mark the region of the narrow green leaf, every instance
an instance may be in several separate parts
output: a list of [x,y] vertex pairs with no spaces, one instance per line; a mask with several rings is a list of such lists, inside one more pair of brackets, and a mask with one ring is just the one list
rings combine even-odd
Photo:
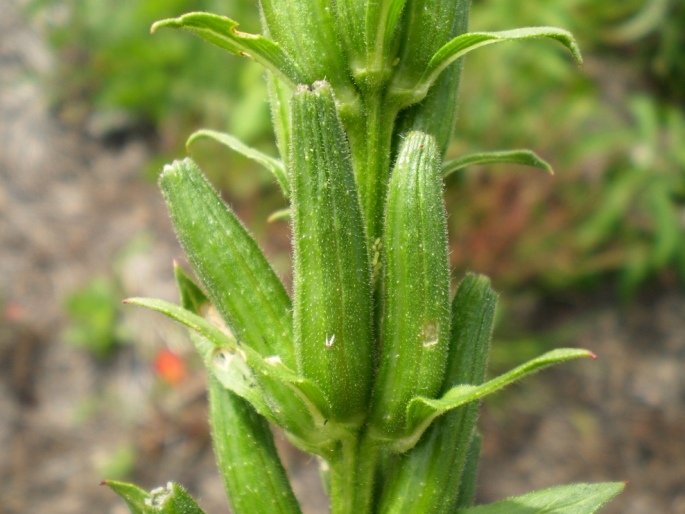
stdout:
[[370,422],[372,438],[390,441],[405,435],[407,404],[416,396],[431,397],[439,393],[443,380],[450,335],[449,278],[445,211],[443,203],[439,153],[435,141],[431,136],[413,131],[407,137],[400,151],[388,188],[383,239],[384,258],[382,332],[383,340],[378,373],[374,389]]
[[551,27],[532,27],[498,32],[473,32],[460,35],[448,42],[434,54],[418,82],[406,82],[407,78],[398,76],[396,81],[392,84],[390,93],[399,105],[410,105],[423,99],[432,85],[447,66],[471,51],[487,45],[509,41],[546,38],[555,40],[566,46],[578,64],[583,63],[580,51],[571,33],[562,29]]
[[302,76],[295,61],[283,51],[280,45],[262,36],[240,32],[236,29],[238,23],[228,18],[213,14],[200,12],[186,14],[177,18],[166,19],[154,23],[151,28],[152,33],[161,28],[175,28],[187,30],[201,37],[211,43],[234,54],[247,56],[262,64],[265,68],[278,76],[292,87],[302,82]]
[[443,177],[446,177],[458,170],[474,165],[492,164],[507,163],[525,165],[542,169],[553,175],[554,173],[550,164],[545,161],[532,151],[524,149],[518,149],[516,150],[486,152],[470,154],[452,160],[443,164]]
[[253,410],[249,404],[226,389],[214,378],[209,376],[209,387],[210,420],[214,450],[232,510],[236,514],[295,514],[301,512],[283,467],[277,453],[272,434],[267,421]]
[[112,481],[106,481],[102,483],[108,486],[123,498],[127,504],[132,514],[205,514],[194,499],[178,484],[170,482],[164,487],[155,488],[149,493],[133,485],[125,483]]
[[672,0],[653,0],[651,1],[642,3],[642,8],[624,22],[617,26],[613,27],[606,27],[601,36],[603,40],[616,44],[620,46],[631,44],[647,36],[651,33],[658,29],[658,27],[668,23],[667,18],[671,9],[674,5]]
[[407,423],[409,436],[396,442],[395,446],[400,452],[402,448],[411,448],[434,419],[448,411],[484,397],[497,391],[508,385],[549,366],[563,362],[580,358],[597,358],[592,352],[580,349],[567,348],[552,350],[494,379],[488,381],[479,386],[471,385],[459,385],[452,388],[439,399],[432,399],[425,397],[414,398],[409,404],[407,411]]
[[294,369],[291,305],[287,292],[256,243],[231,210],[222,201],[203,176],[192,160],[187,159],[165,166],[158,182],[166,200],[176,232],[190,262],[206,290],[209,297],[237,338],[264,356],[278,355],[287,366]]
[[538,491],[507,499],[493,504],[462,509],[458,509],[455,514],[593,514],[624,489],[625,483],[598,483],[596,484],[576,484],[554,487],[546,490]]
[[366,414],[372,379],[372,315],[369,261],[361,209],[345,134],[337,115],[330,84],[318,81],[311,89],[302,86],[294,95],[292,105],[292,157],[291,164],[294,265],[294,332],[298,372],[318,384],[330,400],[335,420],[361,424]]
[[[478,402],[473,402],[440,416],[429,428],[413,448],[399,456],[386,481],[387,485],[381,498],[379,512],[396,514],[417,512],[446,513],[453,512],[462,479],[462,474],[472,442],[479,407]],[[452,305],[452,330],[449,359],[443,391],[447,391],[453,386],[460,383],[479,384],[483,382],[489,350],[497,296],[491,289],[487,277],[468,274],[459,286]],[[421,481],[422,487],[416,488],[417,481]]]
[[287,220],[291,219],[292,215],[292,208],[284,208],[273,212],[267,219],[267,222],[271,223],[272,222],[282,220]]
[[290,186],[286,170],[282,162],[246,145],[235,137],[229,134],[207,129],[195,131],[188,139],[185,146],[189,146],[199,139],[211,139],[220,143],[248,158],[260,164],[274,175],[287,199],[290,195]]
[[102,485],[108,486],[124,500],[132,514],[154,514],[155,512],[149,502],[150,498],[150,494],[142,489],[132,484],[109,480],[102,481]]
[[145,298],[129,298],[124,303],[142,306],[161,313],[203,336],[193,340],[206,365],[223,385],[252,404],[259,413],[310,445],[322,447],[331,439],[336,428],[331,424],[327,426],[327,420],[331,418],[329,403],[316,384],[298,376],[283,364],[279,357],[273,356],[265,359],[250,347],[242,344],[203,318],[178,306],[162,300]]
[[667,182],[653,179],[648,190],[644,191],[654,227],[654,233],[652,245],[651,266],[656,270],[664,269],[675,255],[677,255],[678,248],[683,240],[683,226],[681,222],[681,212],[677,203],[673,201],[672,192]]

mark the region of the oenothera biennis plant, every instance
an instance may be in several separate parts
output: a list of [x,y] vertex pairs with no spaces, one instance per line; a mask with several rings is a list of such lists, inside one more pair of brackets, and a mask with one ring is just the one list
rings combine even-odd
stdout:
[[[141,297],[127,301],[159,311],[187,326],[209,372],[210,420],[217,459],[234,512],[240,514],[301,512],[275,448],[269,424],[279,426],[294,445],[320,458],[323,479],[334,514],[397,513],[593,513],[621,490],[622,484],[583,484],[553,488],[485,506],[472,507],[480,439],[475,427],[480,399],[543,367],[593,354],[579,349],[553,350],[498,377],[485,380],[496,298],[486,277],[467,274],[450,299],[450,277],[442,176],[477,162],[514,162],[550,168],[531,151],[519,150],[469,155],[443,164],[455,117],[462,56],[478,47],[508,41],[544,38],[563,44],[578,63],[582,59],[570,33],[549,26],[490,33],[466,31],[469,0],[261,0],[263,35],[240,33],[234,20],[207,13],[192,13],[153,25],[185,29],[232,53],[250,57],[265,66],[280,159],[264,155],[226,134],[202,130],[190,138],[210,137],[259,162],[272,172],[289,202],[288,216],[292,221],[294,288],[289,294],[248,232],[189,159],[166,166],[159,179],[177,234],[200,284],[176,267],[181,306]],[[133,513],[200,513],[198,504],[175,483],[148,493],[132,485],[108,482],[127,502]]]

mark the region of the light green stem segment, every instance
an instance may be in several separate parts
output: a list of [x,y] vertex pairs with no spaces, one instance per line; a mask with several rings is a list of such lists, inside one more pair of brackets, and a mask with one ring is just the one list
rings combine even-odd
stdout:
[[383,213],[390,171],[393,131],[397,110],[392,106],[386,103],[384,98],[380,93],[366,98],[366,108],[367,114],[363,124],[356,120],[346,120],[346,127],[355,168],[356,178],[366,223],[366,232],[370,247],[382,234]]
[[335,456],[329,461],[330,471],[331,514],[368,514],[372,512],[372,505],[374,489],[374,484],[380,452],[380,448],[374,444],[362,433],[342,440]]

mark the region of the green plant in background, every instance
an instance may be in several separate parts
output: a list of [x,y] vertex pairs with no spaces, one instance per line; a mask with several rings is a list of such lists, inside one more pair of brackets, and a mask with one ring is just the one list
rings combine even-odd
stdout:
[[[673,269],[679,276],[681,282],[685,284],[685,241],[683,237],[683,214],[685,210],[685,153],[681,143],[685,135],[685,116],[677,108],[660,108],[647,97],[636,96],[631,99],[630,108],[635,124],[630,128],[614,133],[603,149],[614,147],[628,158],[618,162],[608,171],[605,180],[611,183],[602,188],[603,196],[597,209],[579,226],[575,239],[588,260],[601,260],[607,266],[627,260],[622,267],[620,283],[624,296],[629,296],[638,286],[664,269]],[[622,245],[628,246],[627,259],[621,257],[627,252]]]
[[[183,144],[188,132],[200,126],[209,126],[230,131],[262,149],[271,150],[273,146],[265,87],[260,67],[246,59],[227,65],[221,50],[204,47],[200,40],[177,38],[170,34],[149,40],[149,26],[154,21],[180,12],[206,10],[239,17],[246,28],[256,31],[260,20],[251,3],[243,0],[123,0],[115,3],[98,0],[28,0],[27,13],[43,27],[58,57],[55,68],[48,80],[51,100],[62,120],[88,130],[88,134],[115,144],[136,137],[154,137],[154,156],[146,169],[146,175],[156,178],[161,163],[184,151]],[[208,145],[197,145],[193,150],[195,157],[204,164],[210,176],[218,177],[235,198],[245,198],[269,186],[268,178],[250,168],[249,162]]]
[[[487,506],[473,507],[480,438],[475,427],[480,399],[544,367],[593,354],[579,349],[557,349],[539,356],[496,378],[485,380],[496,298],[486,277],[468,273],[451,299],[446,216],[441,177],[472,162],[521,162],[545,168],[550,166],[528,150],[467,155],[442,164],[454,124],[462,56],[479,47],[511,40],[550,39],[561,43],[580,62],[577,46],[569,32],[548,26],[495,32],[467,32],[469,0],[359,1],[266,0],[261,3],[264,36],[241,32],[233,20],[208,13],[193,13],[159,22],[153,28],[183,28],[234,54],[247,55],[266,68],[280,159],[269,158],[225,135],[204,132],[270,168],[289,201],[294,250],[292,299],[253,239],[189,158],[166,166],[159,180],[178,236],[203,288],[179,268],[175,269],[182,305],[137,297],[126,302],[159,311],[187,326],[209,372],[210,420],[217,460],[235,513],[299,513],[299,507],[276,452],[268,423],[281,427],[294,445],[320,458],[333,513],[523,513],[544,508],[546,512],[583,514],[595,512],[623,488],[623,484],[576,484],[528,494]],[[148,493],[132,485],[108,482],[127,502],[132,512],[201,513],[197,503],[175,483]],[[214,309],[224,322],[214,323]]]
[[32,0],[29,11],[34,17],[44,19],[51,43],[61,56],[54,80],[59,86],[52,89],[55,101],[68,111],[64,115],[68,118],[82,118],[94,111],[104,113],[124,113],[131,123],[149,124],[161,131],[167,145],[178,144],[190,126],[198,122],[229,129],[244,138],[252,140],[266,134],[268,129],[268,112],[264,105],[265,88],[259,84],[260,70],[246,60],[227,68],[220,52],[212,49],[201,51],[200,42],[169,37],[149,41],[149,24],[156,19],[187,10],[225,11],[242,18],[247,26],[258,27],[258,17],[249,3],[237,0],[228,3],[216,0],[124,0],[114,5],[95,0]]
[[[682,245],[674,240],[674,234],[683,233],[683,191],[684,163],[677,141],[682,138],[682,108],[656,95],[665,88],[644,80],[659,60],[645,50],[661,43],[671,31],[681,34],[680,3],[638,0],[618,3],[572,0],[565,2],[509,2],[505,0],[490,0],[474,3],[473,22],[490,29],[503,24],[565,24],[581,31],[583,45],[590,48],[586,75],[574,74],[566,64],[564,55],[548,44],[531,52],[519,52],[514,45],[486,55],[483,51],[470,57],[467,65],[479,69],[488,65],[489,73],[465,84],[464,93],[469,99],[460,109],[459,135],[449,152],[458,154],[468,148],[506,145],[517,146],[534,139],[539,150],[565,166],[553,183],[542,176],[531,182],[526,176],[489,169],[473,171],[450,178],[448,184],[459,182],[460,188],[448,192],[454,215],[450,217],[450,230],[461,235],[451,251],[458,270],[475,269],[489,274],[509,291],[533,287],[544,294],[571,288],[605,286],[616,281],[624,299],[630,299],[637,289],[657,277],[674,284],[674,276],[685,282],[682,272]],[[624,32],[621,41],[615,36],[623,21],[656,12],[656,3],[668,9],[659,11],[662,30],[655,32],[652,23],[649,35]],[[672,69],[683,65],[682,54],[671,52],[666,59]],[[641,86],[642,93],[632,92],[626,84]]]
[[120,317],[121,306],[119,300],[122,293],[113,280],[103,277],[95,277],[82,288],[69,294],[65,300],[64,306],[69,320],[64,336],[66,341],[76,346],[89,350],[97,357],[103,359],[110,357],[122,345],[129,341],[121,328]]
[[[592,0],[539,1],[481,0],[473,4],[474,23],[488,31],[525,25],[561,25],[578,32],[589,61],[588,75],[573,73],[563,52],[552,45],[541,45],[533,51],[520,51],[516,45],[493,52],[477,53],[469,59],[471,67],[489,69],[466,84],[467,101],[461,108],[459,138],[451,143],[448,156],[457,156],[468,150],[519,146],[535,139],[536,149],[551,160],[564,163],[563,173],[550,186],[550,181],[498,173],[485,179],[481,173],[453,174],[447,184],[460,183],[462,187],[449,192],[449,202],[457,215],[450,217],[450,230],[459,233],[467,251],[452,247],[453,260],[458,270],[475,268],[492,276],[499,286],[510,290],[533,286],[546,292],[581,286],[605,284],[618,275],[625,298],[652,277],[682,276],[681,258],[655,259],[645,258],[646,246],[658,247],[667,223],[643,222],[643,210],[653,219],[643,202],[625,204],[614,225],[590,245],[585,235],[597,212],[607,210],[602,199],[616,197],[626,185],[621,169],[631,165],[624,157],[643,145],[639,129],[626,132],[625,127],[639,119],[625,112],[633,94],[620,93],[626,83],[647,83],[652,90],[640,93],[657,113],[679,110],[663,101],[682,101],[680,84],[685,80],[685,60],[682,55],[685,4],[676,0],[627,0],[623,2],[599,2]],[[219,49],[201,49],[202,41],[169,35],[149,41],[147,28],[152,20],[189,10],[221,11],[241,21],[241,30],[255,31],[259,20],[253,6],[238,0],[147,0],[105,5],[97,0],[34,0],[28,3],[45,19],[52,44],[59,53],[59,67],[51,88],[67,119],[89,117],[92,124],[116,129],[122,121],[154,125],[163,144],[157,149],[164,155],[179,151],[186,134],[200,124],[228,131],[268,152],[271,148],[260,66],[247,60],[236,60],[228,67]],[[267,197],[269,174],[253,172],[247,159],[210,144],[199,143],[192,146],[193,155],[216,185],[238,200],[262,196],[251,223],[258,238],[265,228],[254,221],[283,204],[275,194]],[[668,149],[642,175],[682,175],[682,162]],[[678,187],[663,194],[670,210],[683,217],[682,196]],[[671,140],[671,122],[658,114],[660,139]],[[159,158],[148,168],[156,177]],[[215,134],[204,132],[192,141]]]

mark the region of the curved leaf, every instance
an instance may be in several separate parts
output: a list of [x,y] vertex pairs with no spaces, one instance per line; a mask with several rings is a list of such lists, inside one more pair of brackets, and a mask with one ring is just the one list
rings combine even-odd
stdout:
[[478,48],[492,44],[508,41],[544,38],[555,40],[566,46],[578,64],[583,63],[579,48],[571,33],[565,30],[553,27],[531,27],[505,31],[493,32],[473,32],[460,35],[448,42],[435,53],[429,62],[420,79],[415,83],[408,82],[401,78],[392,85],[390,93],[395,99],[399,106],[407,106],[422,100],[426,95],[429,89],[446,67],[469,52]]
[[458,509],[454,514],[593,514],[624,489],[625,483],[608,483],[586,484],[582,483],[555,487],[522,495],[504,500],[493,504],[462,509]]
[[269,223],[281,220],[290,220],[292,215],[292,209],[289,207],[280,209],[273,212],[267,219]]
[[459,385],[452,388],[439,399],[433,399],[422,397],[414,398],[407,407],[407,436],[396,441],[393,446],[396,451],[403,451],[414,446],[425,430],[433,421],[437,417],[451,410],[491,394],[527,376],[552,365],[580,358],[597,358],[591,351],[580,349],[567,348],[553,350],[527,362],[500,376],[478,386],[472,385]]
[[469,166],[476,165],[507,163],[524,165],[538,168],[546,171],[551,174],[554,174],[551,165],[532,151],[525,149],[516,149],[518,150],[498,151],[469,154],[442,164],[443,177],[447,177],[454,172]]
[[248,158],[260,164],[274,175],[287,199],[290,195],[290,186],[288,177],[283,163],[279,160],[269,156],[260,151],[248,146],[237,138],[229,134],[207,129],[202,129],[191,134],[186,143],[188,147],[196,141],[200,139],[211,139],[220,143]]
[[178,306],[162,300],[146,298],[129,298],[124,303],[145,307],[163,314],[187,327],[202,336],[193,340],[206,365],[224,386],[249,401],[260,414],[312,445],[322,445],[332,437],[333,424],[326,426],[330,417],[328,401],[316,384],[298,376],[284,365],[277,356],[264,358],[248,346],[242,344],[203,318]]
[[[209,416],[214,450],[233,512],[237,514],[297,514],[301,512],[275,447],[273,436],[266,419],[255,412],[248,402],[223,386],[211,373],[208,379],[208,387],[210,411]],[[182,268],[175,263],[174,270],[183,308],[200,316],[209,302],[206,296]],[[191,338],[202,338],[199,334],[191,331]],[[196,341],[196,345],[201,346],[207,342]]]
[[187,30],[201,37],[207,41],[234,54],[250,57],[287,82],[293,87],[302,82],[302,76],[294,60],[288,56],[278,43],[259,35],[244,33],[236,30],[238,22],[222,16],[203,12],[194,12],[178,17],[158,21],[151,26],[151,34],[160,28],[175,28]]

